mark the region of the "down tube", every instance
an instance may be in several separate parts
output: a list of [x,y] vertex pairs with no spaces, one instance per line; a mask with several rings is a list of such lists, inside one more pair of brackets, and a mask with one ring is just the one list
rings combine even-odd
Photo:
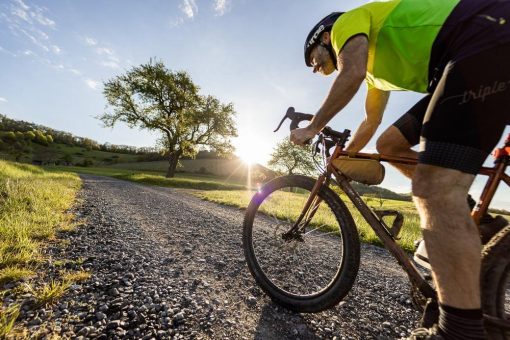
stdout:
[[410,280],[420,291],[425,297],[434,299],[436,298],[436,294],[434,290],[421,275],[415,265],[410,260],[406,253],[398,246],[393,238],[381,224],[378,219],[363,201],[357,192],[351,187],[347,178],[338,172],[334,171],[335,176],[341,188],[347,195],[385,246],[392,254],[408,275]]

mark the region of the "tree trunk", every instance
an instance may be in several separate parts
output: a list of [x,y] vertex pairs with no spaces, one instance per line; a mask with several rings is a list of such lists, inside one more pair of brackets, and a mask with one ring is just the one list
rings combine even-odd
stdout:
[[169,166],[166,174],[166,178],[173,178],[175,175],[175,171],[178,164],[179,159],[182,153],[182,152],[178,150],[179,151],[174,151],[169,153]]

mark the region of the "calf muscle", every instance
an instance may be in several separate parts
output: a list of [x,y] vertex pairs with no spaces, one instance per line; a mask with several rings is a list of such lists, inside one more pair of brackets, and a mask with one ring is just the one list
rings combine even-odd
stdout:
[[481,259],[481,245],[476,226],[470,216],[469,208],[464,201],[474,176],[454,170],[420,164],[416,169],[413,181],[413,197],[421,217],[421,224],[429,258],[438,290],[439,301],[443,304],[462,309],[473,309],[480,308],[479,280]]

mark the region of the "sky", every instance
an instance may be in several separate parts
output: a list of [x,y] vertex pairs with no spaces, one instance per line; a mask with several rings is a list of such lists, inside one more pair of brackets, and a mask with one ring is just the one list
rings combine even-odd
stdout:
[[[331,1],[323,0],[306,1],[300,0],[121,0],[99,1],[75,0],[0,0],[0,113],[12,118],[33,122],[104,143],[138,146],[154,146],[158,135],[152,132],[128,128],[125,124],[106,129],[96,117],[105,112],[106,102],[102,92],[104,82],[154,58],[161,60],[172,71],[185,70],[201,89],[201,93],[213,95],[225,103],[234,103],[239,137],[233,140],[238,155],[251,155],[255,161],[265,165],[276,143],[289,135],[287,123],[278,133],[272,133],[288,107],[293,106],[298,112],[316,113],[334,78],[314,74],[304,65],[303,46],[306,35],[318,20],[333,11],[345,11],[366,3],[358,0]],[[375,138],[412,106],[423,95],[407,92],[393,92],[380,128],[364,151],[375,152]],[[364,117],[364,96],[367,89],[363,86],[351,103],[328,124],[337,130],[355,129]],[[398,192],[410,192],[410,181],[386,165],[387,175],[382,186]],[[496,206],[510,208],[510,192],[506,189],[497,193]],[[476,196],[482,189],[478,179],[472,189]]]

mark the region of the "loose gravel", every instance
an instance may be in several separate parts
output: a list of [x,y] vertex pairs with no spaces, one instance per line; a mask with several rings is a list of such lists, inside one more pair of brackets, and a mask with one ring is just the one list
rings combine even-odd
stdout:
[[397,339],[406,336],[416,325],[420,315],[413,307],[408,293],[409,287],[406,276],[387,252],[383,249],[367,245],[362,245],[362,259],[358,279],[349,295],[335,308],[317,314],[300,314],[288,311],[271,302],[256,285],[247,268],[242,249],[242,229],[243,211],[203,201],[182,190],[139,185],[110,178],[84,175],[81,196],[83,203],[77,210],[77,216],[87,221],[76,232],[63,235],[68,241],[67,247],[52,247],[49,251],[53,258],[81,260],[78,267],[92,273],[90,280],[71,286],[69,292],[53,306],[35,309],[23,308],[21,321],[29,330],[30,334],[42,338],[57,334],[64,338],[87,339],[319,339]]

